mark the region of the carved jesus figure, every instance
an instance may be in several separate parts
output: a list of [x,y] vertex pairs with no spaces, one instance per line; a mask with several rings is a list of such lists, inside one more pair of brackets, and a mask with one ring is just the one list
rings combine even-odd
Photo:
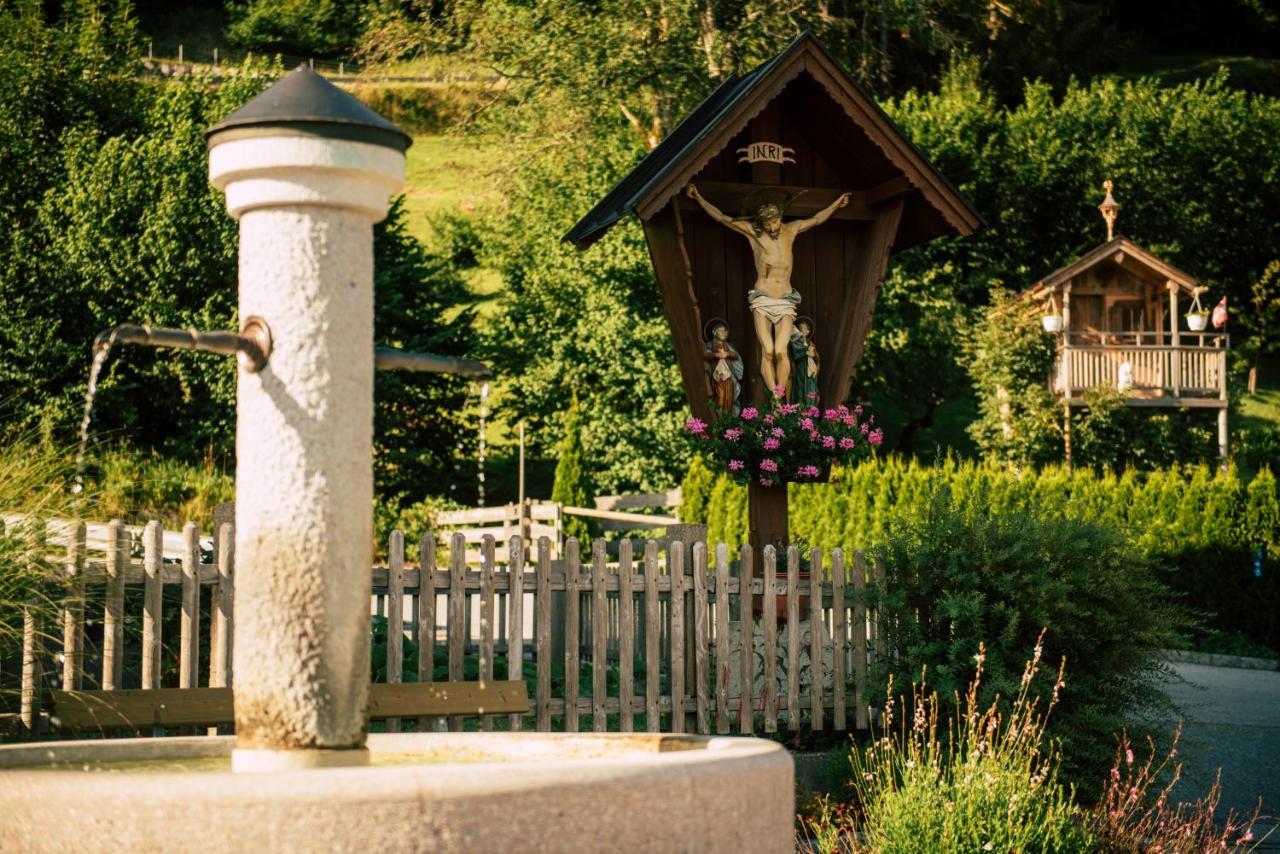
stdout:
[[783,223],[781,206],[764,203],[750,220],[729,217],[702,197],[694,185],[690,184],[685,190],[713,219],[747,238],[752,249],[756,271],[755,287],[748,292],[748,300],[761,350],[761,373],[768,389],[786,388],[791,372],[788,348],[801,295],[790,285],[794,261],[793,246],[796,236],[821,224],[850,202],[851,193],[845,193],[812,217]]

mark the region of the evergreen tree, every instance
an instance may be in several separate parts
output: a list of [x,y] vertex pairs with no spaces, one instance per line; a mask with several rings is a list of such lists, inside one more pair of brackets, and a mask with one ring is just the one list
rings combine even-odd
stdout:
[[[558,450],[558,459],[555,471],[551,500],[566,506],[585,507],[588,501],[586,473],[584,469],[584,453],[582,435],[582,418],[576,395],[565,415],[563,435]],[[564,532],[566,537],[576,537],[581,544],[589,542],[590,534],[586,523],[581,517],[569,516],[564,519]]]
[[703,461],[701,455],[695,454],[690,463],[688,470],[681,484],[681,501],[678,512],[678,516],[681,522],[693,524],[706,524],[708,516],[708,505],[716,477]]

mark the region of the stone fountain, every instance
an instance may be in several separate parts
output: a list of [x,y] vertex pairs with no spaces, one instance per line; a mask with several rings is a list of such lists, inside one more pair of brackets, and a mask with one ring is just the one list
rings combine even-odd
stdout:
[[[404,368],[414,354],[374,353],[372,229],[403,182],[408,135],[305,67],[289,75],[208,132],[211,177],[240,226],[239,311],[247,327],[205,348],[238,355],[234,736],[64,742],[0,747],[0,850],[566,850],[791,850],[794,775],[788,753],[775,743],[756,739],[652,735],[464,734],[431,733],[366,735],[370,653],[368,569],[371,563],[373,384],[375,362]],[[200,335],[127,326],[119,334],[138,342],[198,347]]]

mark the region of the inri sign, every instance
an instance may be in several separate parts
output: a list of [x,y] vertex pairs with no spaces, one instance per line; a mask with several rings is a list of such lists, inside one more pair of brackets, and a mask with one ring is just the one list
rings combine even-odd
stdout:
[[754,163],[760,162],[785,163],[794,163],[794,149],[772,142],[751,142],[747,147],[737,149],[736,153],[740,155],[739,162]]

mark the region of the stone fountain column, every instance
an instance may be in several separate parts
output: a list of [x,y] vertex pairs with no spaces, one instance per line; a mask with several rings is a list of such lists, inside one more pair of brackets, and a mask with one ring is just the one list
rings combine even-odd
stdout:
[[369,574],[372,556],[372,451],[374,362],[372,225],[386,215],[390,197],[403,186],[406,135],[304,66],[208,132],[211,182],[226,193],[227,210],[239,221],[239,314],[260,316],[271,330],[272,348],[268,365],[254,374],[240,369],[237,387],[234,676],[236,743],[232,767],[245,771],[364,762],[370,677]]

